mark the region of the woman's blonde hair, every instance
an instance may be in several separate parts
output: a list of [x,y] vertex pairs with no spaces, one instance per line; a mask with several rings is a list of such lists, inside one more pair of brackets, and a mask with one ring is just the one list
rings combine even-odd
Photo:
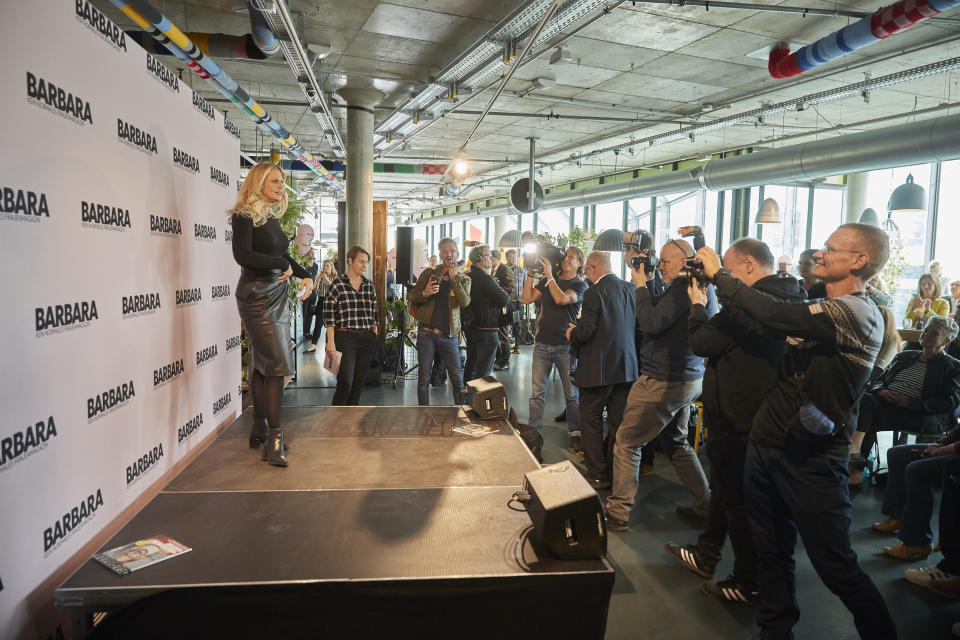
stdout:
[[329,265],[331,274],[334,278],[338,275],[336,270],[334,261],[330,259],[327,259],[323,261],[321,268],[321,273],[326,273],[327,266]]
[[239,215],[250,218],[253,222],[254,227],[262,226],[270,218],[280,218],[287,209],[288,201],[286,190],[284,190],[281,199],[278,203],[271,203],[264,199],[262,192],[263,185],[273,170],[280,172],[281,178],[285,180],[285,172],[275,164],[267,162],[262,162],[254,166],[247,175],[237,195],[237,199],[233,208],[227,211],[231,215]]

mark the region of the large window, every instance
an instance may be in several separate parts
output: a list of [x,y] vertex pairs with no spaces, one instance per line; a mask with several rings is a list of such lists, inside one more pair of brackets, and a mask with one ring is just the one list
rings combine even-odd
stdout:
[[560,233],[565,236],[569,234],[570,227],[569,216],[569,209],[548,209],[538,212],[538,233],[545,233],[555,237]]
[[623,223],[623,204],[621,200],[615,202],[599,204],[596,206],[595,219],[595,229],[598,233],[604,230],[611,229],[622,229]]
[[952,280],[960,279],[960,251],[956,251],[957,241],[960,236],[960,215],[956,215],[960,208],[960,159],[941,164],[939,199],[934,257],[941,262],[943,274],[947,276]]

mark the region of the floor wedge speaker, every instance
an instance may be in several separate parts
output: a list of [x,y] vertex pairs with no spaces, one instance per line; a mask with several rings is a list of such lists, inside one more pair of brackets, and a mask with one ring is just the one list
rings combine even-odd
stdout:
[[566,560],[594,559],[605,556],[607,547],[607,534],[600,497],[570,461],[563,461],[525,474],[524,490],[530,495],[526,508],[535,529],[545,546],[560,558]]
[[501,383],[494,376],[485,376],[487,377],[474,379],[466,384],[474,391],[472,407],[480,418],[486,420],[498,418],[506,418],[508,414],[508,405],[506,393]]

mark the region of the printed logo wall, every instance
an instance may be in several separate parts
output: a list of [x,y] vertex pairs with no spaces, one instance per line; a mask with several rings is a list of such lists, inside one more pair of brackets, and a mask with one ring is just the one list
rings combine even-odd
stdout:
[[3,515],[3,543],[0,548],[0,637],[48,637],[57,623],[26,598],[219,424],[239,413],[240,325],[232,295],[239,271],[231,256],[226,210],[232,205],[239,176],[239,143],[222,114],[194,95],[188,83],[168,70],[84,0],[41,0],[0,4],[0,84],[6,94],[4,144],[0,150],[0,260],[5,275],[2,332],[4,363],[0,376],[4,413],[0,436],[0,511]]

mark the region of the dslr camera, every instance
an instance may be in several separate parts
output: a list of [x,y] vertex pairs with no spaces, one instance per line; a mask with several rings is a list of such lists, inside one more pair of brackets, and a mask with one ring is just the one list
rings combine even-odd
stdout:
[[[696,278],[700,283],[707,281],[701,265],[695,256],[693,257],[687,257],[684,265],[680,270],[677,277],[689,280]],[[697,251],[705,245],[705,241],[702,229],[698,226],[685,226],[678,229],[679,234],[684,238],[693,237],[692,243],[695,251]]]
[[547,258],[551,266],[553,277],[558,278],[561,272],[562,263],[566,256],[566,253],[564,249],[550,244],[545,241],[539,239],[534,243],[524,245],[524,266],[530,275],[540,277],[544,276],[541,258]]
[[624,232],[623,237],[624,252],[629,248],[638,251],[641,255],[632,256],[630,260],[631,267],[635,270],[639,270],[642,267],[645,273],[648,275],[654,272],[660,262],[659,258],[655,255],[655,251],[653,247],[653,237],[647,232],[642,230],[637,232]]

